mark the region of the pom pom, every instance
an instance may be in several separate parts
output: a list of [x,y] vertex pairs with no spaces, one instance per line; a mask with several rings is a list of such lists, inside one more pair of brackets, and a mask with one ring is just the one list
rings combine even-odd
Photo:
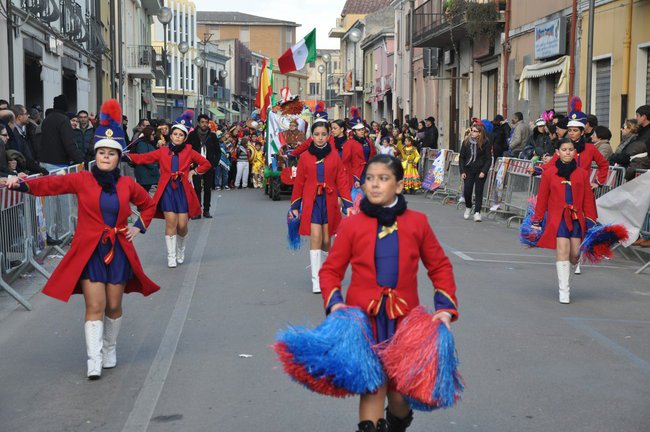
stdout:
[[[274,348],[287,373],[294,379],[313,391],[332,396],[344,396],[348,394],[360,394],[373,393],[385,383],[385,377],[381,363],[373,348],[374,342],[369,321],[365,314],[358,308],[345,307],[330,314],[318,327],[311,329],[300,326],[291,326],[279,332]],[[348,393],[343,395],[340,389]]]
[[194,111],[190,109],[188,109],[183,112],[182,117],[186,119],[191,121],[194,117]]
[[301,238],[299,233],[299,229],[301,220],[300,216],[298,217],[294,217],[290,210],[287,216],[288,233],[287,238],[288,246],[290,250],[299,250],[301,247]]
[[569,102],[570,110],[571,112],[578,111],[582,111],[582,102],[579,96],[572,96]]
[[532,219],[535,213],[535,209],[537,200],[537,196],[534,195],[529,198],[528,202],[527,213],[520,227],[520,232],[519,237],[521,243],[529,247],[536,247],[544,229],[546,218],[546,214],[540,225],[540,229],[533,228]]
[[618,243],[627,240],[629,235],[626,228],[622,225],[613,225],[596,225],[588,230],[582,243],[579,249],[583,258],[588,261],[593,263],[597,263],[604,259],[610,259],[613,255],[612,247]]
[[438,408],[445,408],[454,406],[464,388],[464,384],[458,370],[459,363],[452,334],[442,322],[433,322],[433,316],[426,311],[424,307],[418,306],[410,312],[400,325],[392,339],[379,346],[379,353],[388,376],[396,384],[396,390],[405,397],[413,409],[428,411]]
[[107,126],[111,125],[111,120],[117,124],[121,124],[122,120],[122,112],[121,107],[118,101],[114,99],[109,99],[103,103],[100,113],[100,125]]
[[364,196],[363,192],[361,188],[353,187],[351,191],[351,197],[353,204],[351,211],[350,209],[350,214],[353,215],[359,214],[361,212],[360,207],[361,200],[362,200]]

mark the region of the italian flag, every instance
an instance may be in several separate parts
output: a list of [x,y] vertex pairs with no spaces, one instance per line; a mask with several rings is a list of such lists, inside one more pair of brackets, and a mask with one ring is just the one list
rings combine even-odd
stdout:
[[316,29],[314,29],[295,45],[284,53],[278,60],[278,64],[280,69],[280,73],[284,74],[304,68],[307,63],[313,62],[317,60],[316,43]]

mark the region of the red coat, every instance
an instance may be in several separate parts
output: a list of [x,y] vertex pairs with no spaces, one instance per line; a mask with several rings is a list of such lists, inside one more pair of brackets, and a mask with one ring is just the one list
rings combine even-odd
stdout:
[[[567,204],[565,199],[566,193],[565,179],[557,175],[557,168],[553,165],[546,168],[542,174],[533,221],[541,221],[547,212],[546,224],[543,232],[538,242],[537,247],[552,249],[556,249],[556,243],[557,233]],[[570,177],[573,200],[573,208],[577,217],[577,221],[581,227],[583,238],[586,231],[586,218],[591,219],[594,223],[597,219],[597,211],[594,196],[590,184],[588,172],[581,168],[576,168]]]
[[[311,221],[313,205],[319,185],[317,178],[317,157],[306,151],[299,159],[298,167],[291,198],[292,208],[302,204],[302,212],[299,233],[304,236],[310,236]],[[339,197],[351,204],[350,189],[342,163],[336,151],[331,151],[322,161],[325,165],[324,180],[324,188],[326,196],[329,235],[333,236],[336,232],[342,217],[338,201]]]
[[[608,162],[597,149],[594,144],[586,143],[585,148],[580,154],[576,151],[574,159],[577,161],[579,167],[584,169],[589,173],[591,173],[593,163],[596,163],[598,167],[597,172],[596,181],[599,185],[603,185],[607,180],[609,166]],[[551,160],[546,164],[542,166],[544,170],[550,167],[555,168],[555,162],[559,157],[556,152]]]
[[[196,170],[198,174],[202,174],[208,171],[212,166],[208,160],[192,149],[191,145],[186,144],[183,150],[179,152],[179,171],[181,174],[181,181],[188,203],[189,217],[193,217],[201,215],[202,209],[192,183],[188,179],[188,175],[192,164],[198,165]],[[154,162],[158,162],[160,169],[160,177],[157,189],[153,198],[156,208],[155,218],[164,218],[163,212],[158,209],[158,204],[162,196],[165,189],[172,177],[171,166],[172,168],[172,156],[168,147],[165,146],[151,152],[143,154],[127,154],[128,158],[135,164],[149,164]]]
[[[363,149],[363,145],[353,138],[351,138],[344,144],[343,151],[343,162],[350,176],[350,187],[354,186],[354,182],[360,181],[367,163]],[[369,141],[368,140],[370,151],[368,161],[377,153],[374,144]]]
[[[443,310],[452,314],[454,320],[458,316],[455,284],[452,265],[439,243],[428,222],[425,214],[407,209],[403,214],[397,217],[399,249],[398,283],[395,289],[391,290],[395,297],[394,302],[400,306],[398,316],[404,316],[419,304],[417,275],[420,258],[423,262],[434,287],[434,295],[437,311]],[[326,309],[334,293],[341,288],[348,264],[352,266],[351,281],[346,293],[345,303],[350,306],[357,306],[367,312],[380,302],[385,292],[376,282],[375,253],[378,229],[378,221],[362,213],[344,219],[340,227],[337,237],[327,259],[319,273],[321,290]]]
[[[297,158],[306,151],[307,151],[309,147],[312,142],[313,141],[311,137],[309,137],[301,144],[293,150],[292,155],[293,156]],[[330,135],[330,137],[328,141],[331,146],[333,150],[336,150],[334,139],[334,137]]]
[[[46,176],[27,181],[30,193],[37,196],[46,196],[66,194],[76,194],[78,201],[78,223],[70,248],[45,285],[43,293],[54,298],[67,302],[73,293],[81,294],[80,277],[101,238],[105,227],[100,206],[101,187],[89,171],[79,173],[57,176]],[[131,213],[130,203],[136,204],[144,227],[148,227],[155,212],[155,204],[146,191],[131,177],[121,176],[118,181],[116,187],[120,205],[116,228],[126,227]],[[139,292],[147,296],[157,291],[161,288],[148,278],[142,268],[133,243],[128,241],[124,235],[118,234],[116,236],[131,266],[134,277],[127,282],[125,292]]]

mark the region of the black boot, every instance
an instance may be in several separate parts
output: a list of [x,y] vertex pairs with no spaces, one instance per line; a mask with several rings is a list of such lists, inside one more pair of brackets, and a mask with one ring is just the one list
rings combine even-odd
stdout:
[[376,426],[372,421],[368,420],[362,422],[358,424],[358,432],[388,432],[388,423],[383,419],[379,419]]
[[410,426],[413,419],[413,412],[414,411],[410,410],[406,418],[400,418],[393,415],[387,408],[386,411],[386,416],[388,427],[386,430],[388,432],[405,432],[408,427]]

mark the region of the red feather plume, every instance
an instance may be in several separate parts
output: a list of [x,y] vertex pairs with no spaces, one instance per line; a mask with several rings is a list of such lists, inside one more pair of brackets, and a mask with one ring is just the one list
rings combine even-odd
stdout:
[[323,101],[319,101],[316,105],[315,107],[315,111],[316,113],[320,112],[324,112],[325,110],[325,104]]
[[573,111],[582,111],[582,102],[579,96],[574,96],[570,99],[569,104],[572,112]]
[[358,108],[353,106],[353,107],[350,108],[350,114],[351,118],[359,118],[360,116],[360,112]]
[[191,120],[194,118],[194,111],[190,109],[188,109],[184,111],[182,115],[185,118]]
[[109,99],[103,103],[100,112],[102,115],[102,119],[99,123],[104,126],[109,126],[109,118],[112,119],[120,125],[122,121],[122,112],[121,107],[119,103],[116,99]]

